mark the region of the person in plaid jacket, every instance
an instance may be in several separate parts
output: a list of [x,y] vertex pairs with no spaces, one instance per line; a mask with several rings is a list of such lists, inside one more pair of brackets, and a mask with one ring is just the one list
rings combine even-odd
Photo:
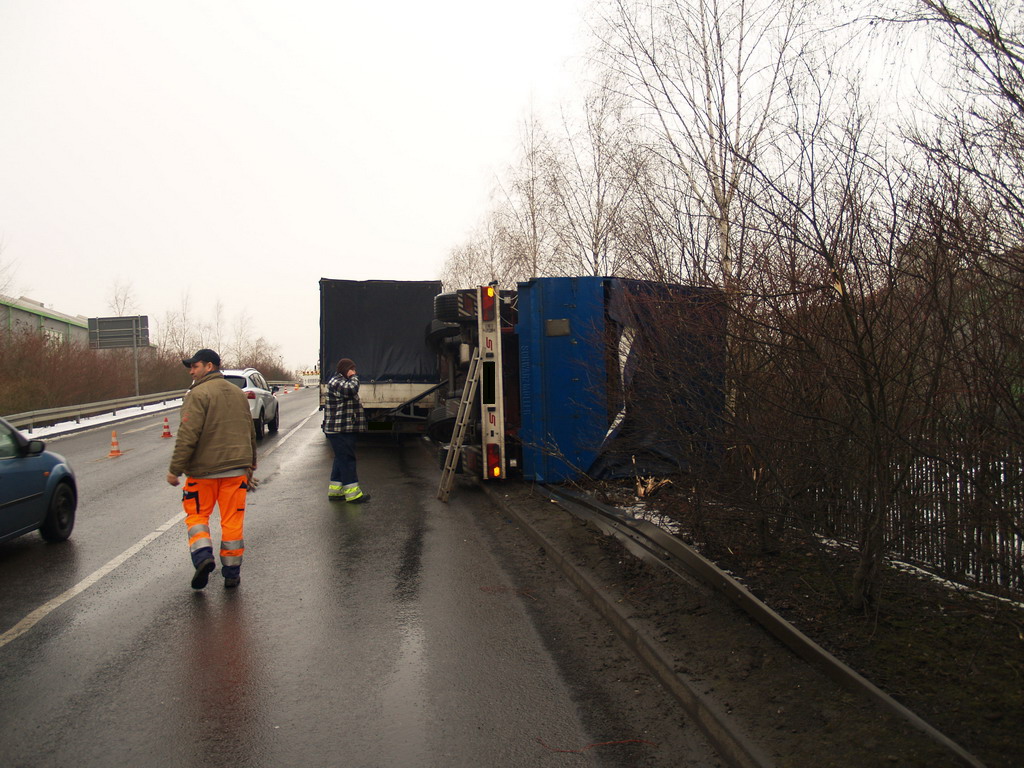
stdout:
[[359,381],[354,361],[345,357],[338,362],[335,375],[328,381],[322,428],[334,451],[334,456],[328,490],[328,499],[343,500],[349,503],[364,503],[370,500],[370,496],[361,490],[358,479],[355,450],[356,434],[368,431],[365,413],[359,398]]

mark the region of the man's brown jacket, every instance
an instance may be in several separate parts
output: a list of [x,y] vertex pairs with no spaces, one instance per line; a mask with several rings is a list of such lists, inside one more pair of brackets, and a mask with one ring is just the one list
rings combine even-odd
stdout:
[[256,465],[256,438],[248,401],[241,389],[225,379],[220,371],[212,371],[193,385],[186,394],[181,409],[181,419],[169,469],[171,474],[201,477],[236,469],[242,474]]

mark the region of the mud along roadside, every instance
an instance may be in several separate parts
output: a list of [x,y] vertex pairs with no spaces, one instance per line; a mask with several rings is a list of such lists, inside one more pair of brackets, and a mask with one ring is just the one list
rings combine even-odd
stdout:
[[[490,523],[499,529],[512,523],[522,536],[538,535],[544,539],[530,539],[532,546],[519,548],[519,558],[538,560],[529,567],[551,567],[559,557],[585,573],[607,601],[617,608],[694,692],[721,713],[724,725],[753,750],[746,758],[726,755],[727,764],[772,764],[780,766],[929,766],[962,765],[962,761],[875,704],[845,690],[793,654],[732,605],[700,585],[684,582],[637,560],[613,540],[577,520],[526,486],[509,483],[487,492],[502,510],[501,519]],[[652,676],[642,682],[644,686],[658,685]],[[691,714],[687,719],[694,726],[701,719]]]

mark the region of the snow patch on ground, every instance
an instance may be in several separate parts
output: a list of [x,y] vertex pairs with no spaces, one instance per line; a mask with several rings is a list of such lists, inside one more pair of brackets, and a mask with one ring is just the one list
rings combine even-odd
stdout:
[[621,509],[636,519],[646,521],[655,525],[674,536],[679,536],[682,531],[681,525],[670,516],[648,506],[642,502],[638,502]]
[[[898,570],[931,580],[951,591],[966,594],[976,599],[998,601],[1019,609],[1024,609],[1024,603],[977,590],[941,577],[919,566],[889,558],[888,563]],[[682,538],[683,527],[669,515],[651,507],[639,499],[633,503],[618,508],[636,519],[648,521],[674,536]],[[834,549],[857,550],[854,544],[825,537],[818,536],[819,543]],[[742,579],[726,570],[725,572],[742,583]]]
[[115,413],[98,414],[93,416],[83,417],[78,421],[69,421],[44,427],[22,428],[18,430],[31,439],[56,438],[67,434],[84,431],[93,428],[125,421],[143,415],[148,415],[164,411],[171,411],[180,408],[183,399],[179,398],[174,400],[142,406],[133,406],[120,409]]

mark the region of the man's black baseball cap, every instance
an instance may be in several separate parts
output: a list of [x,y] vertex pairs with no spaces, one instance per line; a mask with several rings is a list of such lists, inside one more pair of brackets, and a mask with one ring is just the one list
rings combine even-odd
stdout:
[[182,361],[187,369],[197,362],[211,363],[219,368],[221,363],[220,356],[213,350],[204,348],[199,350],[191,357]]

